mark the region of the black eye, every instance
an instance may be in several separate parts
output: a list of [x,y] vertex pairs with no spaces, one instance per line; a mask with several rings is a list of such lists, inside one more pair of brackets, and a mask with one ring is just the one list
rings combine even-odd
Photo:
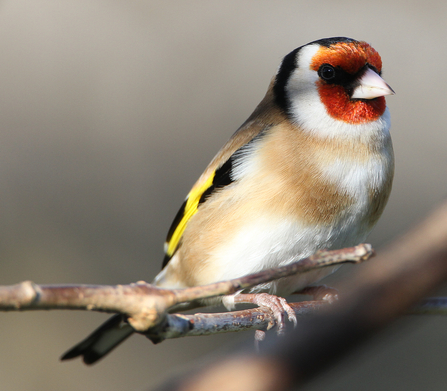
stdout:
[[323,80],[328,81],[334,80],[336,76],[336,71],[333,66],[332,66],[328,64],[323,64],[319,69],[318,74]]

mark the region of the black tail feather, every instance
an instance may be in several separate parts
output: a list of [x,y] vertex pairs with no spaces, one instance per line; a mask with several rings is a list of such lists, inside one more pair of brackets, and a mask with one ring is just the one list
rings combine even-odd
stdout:
[[115,315],[110,318],[85,339],[66,352],[61,358],[61,360],[67,360],[82,356],[84,363],[89,365],[94,363],[103,357],[131,335],[134,331],[128,323],[124,321],[124,317],[121,315]]

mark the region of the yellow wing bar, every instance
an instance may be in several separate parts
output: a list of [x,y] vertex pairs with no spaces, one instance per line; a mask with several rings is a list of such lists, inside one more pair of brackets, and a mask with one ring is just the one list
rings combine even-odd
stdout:
[[186,227],[189,220],[193,215],[197,212],[199,203],[202,196],[213,184],[215,174],[215,170],[207,179],[202,185],[192,189],[190,193],[188,194],[182,217],[178,222],[176,226],[171,228],[172,234],[168,240],[165,245],[166,247],[165,252],[168,257],[172,257],[177,247]]

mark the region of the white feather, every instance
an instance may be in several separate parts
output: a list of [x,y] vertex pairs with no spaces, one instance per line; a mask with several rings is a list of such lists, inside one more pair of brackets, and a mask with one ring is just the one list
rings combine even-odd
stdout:
[[381,158],[374,157],[365,162],[360,162],[354,159],[347,158],[338,158],[330,164],[320,164],[319,167],[324,177],[338,186],[340,190],[346,193],[363,206],[369,202],[369,192],[372,190],[379,190],[385,182],[389,167],[392,161],[392,157],[389,152],[383,151]]

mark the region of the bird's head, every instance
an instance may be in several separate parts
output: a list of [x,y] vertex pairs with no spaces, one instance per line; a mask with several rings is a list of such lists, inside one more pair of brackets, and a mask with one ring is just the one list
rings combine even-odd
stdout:
[[276,102],[289,117],[293,121],[304,129],[321,135],[334,136],[344,133],[361,132],[363,128],[375,128],[374,124],[378,121],[379,126],[384,127],[381,122],[389,120],[384,96],[395,93],[381,77],[382,63],[380,55],[368,43],[347,38],[338,37],[318,40],[298,48],[287,55],[283,60],[275,78],[273,90]]

